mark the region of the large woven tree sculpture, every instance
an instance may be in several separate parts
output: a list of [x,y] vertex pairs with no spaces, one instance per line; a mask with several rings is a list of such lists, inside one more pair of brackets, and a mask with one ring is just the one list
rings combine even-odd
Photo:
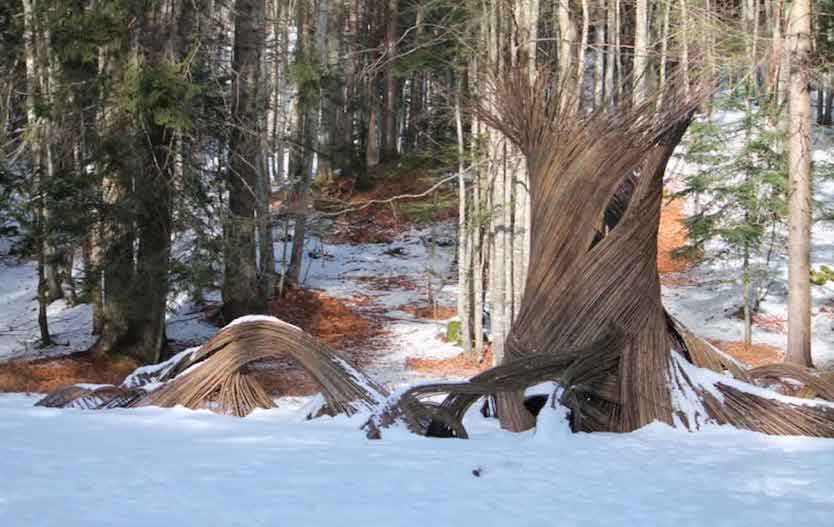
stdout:
[[[475,108],[483,120],[516,144],[527,158],[531,199],[531,236],[530,267],[521,307],[506,342],[506,363],[461,384],[419,386],[403,394],[399,402],[390,404],[369,423],[373,431],[401,419],[413,429],[432,419],[445,423],[451,435],[459,435],[463,413],[481,394],[496,394],[498,413],[504,427],[517,432],[534,426],[535,420],[522,403],[523,388],[544,380],[557,380],[561,388],[559,402],[569,408],[573,430],[629,432],[656,420],[695,429],[707,420],[775,434],[833,435],[834,431],[834,406],[826,403],[786,399],[744,383],[766,378],[789,378],[816,388],[807,394],[831,398],[831,382],[803,371],[774,367],[748,371],[683,328],[664,312],[656,263],[657,233],[661,211],[663,177],[666,165],[688,126],[699,102],[698,96],[668,93],[660,111],[654,99],[636,106],[577,117],[544,73],[532,85],[522,73],[496,82],[492,100]],[[449,393],[440,407],[418,403],[419,396]],[[690,367],[691,363],[735,376],[709,378],[703,372]]]
[[[692,99],[675,101],[659,113],[653,100],[636,107],[595,114],[581,119],[570,113],[571,104],[554,104],[546,94],[553,91],[544,75],[532,86],[520,75],[503,82],[496,90],[497,114],[480,110],[487,120],[518,145],[528,160],[532,213],[530,270],[522,305],[506,344],[509,361],[540,352],[571,355],[574,350],[605,342],[606,348],[569,386],[562,399],[573,409],[574,427],[588,429],[632,430],[657,419],[672,422],[668,375],[670,344],[656,264],[657,231],[660,217],[663,175],[669,158],[685,132],[694,109]],[[505,426],[513,431],[528,428],[534,423],[516,396],[499,397],[499,414]],[[600,223],[610,205],[620,213],[607,214],[607,234],[600,239]],[[636,175],[636,186],[626,184]],[[578,356],[571,364],[588,360]],[[617,335],[616,345],[606,339]]]

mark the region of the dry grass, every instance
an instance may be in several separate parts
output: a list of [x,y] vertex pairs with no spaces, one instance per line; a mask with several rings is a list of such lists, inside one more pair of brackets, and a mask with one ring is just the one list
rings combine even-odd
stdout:
[[120,357],[111,357],[86,352],[67,357],[26,362],[22,361],[12,361],[0,365],[0,392],[16,392],[45,393],[78,383],[105,384],[120,384],[139,364],[131,359]]

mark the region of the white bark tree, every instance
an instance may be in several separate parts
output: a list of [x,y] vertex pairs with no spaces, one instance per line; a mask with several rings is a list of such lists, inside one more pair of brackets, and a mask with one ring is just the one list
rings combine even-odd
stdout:
[[790,188],[789,204],[788,335],[788,348],[785,358],[786,362],[808,366],[812,365],[811,346],[810,266],[811,210],[811,107],[809,90],[811,49],[811,0],[794,0],[790,12],[786,35],[790,56],[789,101],[789,166]]

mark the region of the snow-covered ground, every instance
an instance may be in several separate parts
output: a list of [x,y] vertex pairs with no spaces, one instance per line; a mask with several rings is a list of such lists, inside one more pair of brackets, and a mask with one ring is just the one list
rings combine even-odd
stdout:
[[[381,349],[367,369],[374,378],[394,389],[421,379],[420,375],[405,369],[406,357],[449,358],[463,351],[455,345],[441,341],[438,336],[446,331],[447,321],[433,321],[422,319],[399,309],[405,305],[428,304],[430,300],[441,306],[455,306],[457,286],[454,260],[455,254],[455,222],[445,222],[423,228],[413,228],[395,237],[391,243],[335,244],[324,242],[321,237],[314,235],[305,240],[305,256],[302,271],[304,286],[323,290],[331,296],[349,301],[358,298],[369,298],[371,302],[357,309],[383,310],[386,333],[375,346]],[[276,247],[276,259],[280,268],[284,252],[283,244],[279,242]]]
[[716,427],[692,435],[657,424],[631,434],[566,434],[558,422],[548,422],[538,432],[519,435],[498,431],[495,423],[473,415],[466,421],[472,440],[430,439],[390,432],[380,441],[368,441],[358,429],[360,420],[330,419],[301,422],[303,400],[294,399],[278,409],[258,412],[243,420],[201,411],[149,408],[129,410],[91,411],[32,408],[33,398],[17,395],[0,395],[0,525],[12,527],[136,526],[165,525],[189,526],[442,525],[688,526],[829,525],[834,504],[834,440],[767,436]]
[[[65,300],[58,300],[49,305],[47,312],[50,334],[54,344],[46,348],[39,347],[39,338],[36,264],[28,261],[20,262],[0,254],[0,360],[57,356],[88,349],[96,340],[90,333],[92,312],[89,304],[71,305]],[[201,320],[194,307],[183,297],[172,299],[172,310],[167,315],[168,326],[167,331],[168,338],[184,343],[194,344],[204,341],[215,333],[217,329]]]
[[8,258],[0,258],[0,360],[17,356],[32,357],[36,356],[59,355],[88,348],[94,341],[93,337],[89,334],[91,311],[88,305],[70,306],[62,299],[49,305],[48,314],[51,335],[56,344],[46,349],[40,349],[37,344],[39,338],[36,265],[30,262],[20,263]]

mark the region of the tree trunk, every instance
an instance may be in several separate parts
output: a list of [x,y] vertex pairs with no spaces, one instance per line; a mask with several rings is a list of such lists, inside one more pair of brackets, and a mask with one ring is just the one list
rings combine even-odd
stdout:
[[[476,359],[480,361],[483,357],[484,349],[484,264],[486,256],[483,246],[482,203],[482,182],[483,172],[480,153],[480,139],[482,131],[481,122],[473,112],[470,130],[470,154],[474,160],[472,167],[472,212],[470,216],[471,241],[470,246],[470,262],[472,270],[472,292],[471,313],[474,342],[474,354]],[[470,96],[476,98],[480,96],[480,84],[483,53],[472,56],[470,60],[469,70]],[[483,42],[487,42],[488,24],[482,19],[479,30]]]
[[790,112],[789,135],[789,165],[790,187],[789,209],[788,332],[788,346],[785,362],[808,366],[812,365],[811,350],[810,260],[811,216],[811,117],[809,83],[811,52],[811,12],[809,0],[794,0],[791,9],[786,39],[790,50],[790,79],[789,106]]
[[387,21],[385,39],[385,57],[383,102],[382,123],[382,159],[390,159],[396,157],[398,149],[398,128],[397,124],[398,92],[398,83],[394,74],[397,52],[398,26],[398,0],[387,0]]
[[[571,16],[569,2],[566,0],[560,0],[557,7],[557,15],[560,39],[559,54],[559,74],[560,82],[563,87],[569,86],[569,83],[576,83],[572,66],[574,49],[576,44],[576,29]],[[580,93],[575,93],[573,97],[580,98]]]
[[605,80],[605,96],[609,101],[613,103],[616,95],[615,78],[616,61],[615,38],[615,32],[617,27],[616,20],[616,16],[617,10],[614,5],[620,0],[601,0],[601,7],[606,10],[606,57]]
[[455,119],[458,161],[458,183],[459,205],[458,230],[458,297],[457,308],[460,325],[459,335],[463,345],[464,352],[467,356],[472,357],[472,337],[471,296],[472,280],[470,244],[471,246],[471,228],[468,223],[465,175],[465,150],[463,120],[460,98],[463,87],[463,80],[459,78],[455,92]]
[[102,266],[103,250],[101,236],[101,226],[96,222],[90,227],[85,245],[84,262],[85,260],[84,288],[92,309],[91,334],[100,336],[104,322],[103,309]]
[[44,147],[43,142],[43,119],[37,116],[36,109],[40,104],[41,90],[39,81],[38,52],[38,36],[36,26],[35,0],[23,0],[24,28],[23,40],[27,90],[26,99],[27,122],[29,129],[29,148],[32,158],[32,184],[35,204],[33,210],[35,232],[34,241],[37,260],[37,275],[38,321],[42,346],[49,346],[51,342],[48,326],[47,307],[49,303],[48,284],[45,271],[46,245],[44,241],[46,227],[44,219],[44,186],[43,182],[45,169],[43,161]]
[[752,344],[752,324],[751,303],[752,303],[750,270],[749,259],[749,253],[746,246],[743,261],[743,270],[742,274],[743,288],[743,303],[744,331],[743,340],[745,348],[749,350]]
[[[162,356],[165,345],[165,320],[172,227],[172,189],[175,185],[179,147],[178,133],[174,128],[161,124],[155,119],[154,108],[131,112],[126,111],[117,91],[104,91],[100,128],[102,132],[102,151],[108,156],[101,168],[104,174],[103,195],[107,213],[102,224],[104,296],[102,333],[98,344],[101,351],[126,355],[145,363],[157,362]],[[138,17],[137,22],[102,49],[100,64],[102,74],[114,79],[127,78],[137,70],[141,76],[169,70],[170,65],[182,60],[191,49],[196,9],[179,4],[152,5]]]
[[[301,102],[300,139],[302,161],[298,164],[295,180],[295,206],[293,243],[288,277],[294,284],[300,284],[302,279],[301,273],[303,261],[310,193],[314,173],[314,159],[318,146],[319,117],[321,102],[321,93],[315,90],[315,87],[308,87],[306,92],[300,95]],[[299,36],[296,53],[298,59],[315,62],[327,52],[321,48],[325,46],[327,27],[320,17],[315,31],[315,42],[313,38],[314,31],[312,25],[313,4],[305,1],[298,1],[298,20]],[[329,0],[318,0],[319,11],[328,9]]]
[[636,0],[635,17],[635,31],[633,69],[632,73],[633,77],[633,86],[632,91],[633,103],[636,105],[644,101],[647,95],[647,80],[649,59],[648,52],[649,33],[648,20],[648,5],[647,0]]
[[264,27],[265,7],[264,0],[237,0],[235,4],[232,93],[232,126],[229,144],[229,172],[227,178],[229,194],[229,213],[224,230],[224,261],[223,314],[227,322],[244,315],[263,312],[265,308],[264,292],[260,290],[256,244],[258,196],[258,190],[264,185],[262,172],[262,117],[261,64],[264,46]]
[[681,48],[680,69],[682,72],[682,80],[684,93],[687,98],[690,96],[690,80],[689,73],[690,69],[689,58],[689,20],[687,0],[680,0],[680,14],[682,27],[681,30]]
[[774,0],[774,30],[773,45],[778,47],[778,52],[774,54],[777,62],[776,75],[776,100],[777,106],[783,106],[786,102],[788,98],[789,83],[790,83],[792,52],[788,49],[790,45],[790,40],[789,36],[790,32],[789,22],[784,17],[785,0]]
[[581,32],[577,52],[576,92],[577,102],[577,108],[583,108],[584,92],[585,94],[584,86],[586,67],[586,52],[588,44],[589,32],[589,17],[588,0],[581,0],[582,21]]
[[666,2],[664,9],[664,13],[661,40],[661,52],[659,60],[659,78],[657,104],[656,109],[660,110],[664,96],[666,85],[668,52],[669,46],[669,33],[671,13],[672,2]]
[[[101,94],[102,106],[97,127],[99,135],[99,146],[103,152],[111,154],[101,160],[97,169],[102,175],[101,199],[104,205],[104,212],[97,241],[101,248],[100,256],[102,279],[101,333],[97,346],[105,353],[123,353],[123,344],[130,339],[130,322],[133,317],[133,297],[135,256],[135,232],[129,208],[130,194],[134,184],[133,175],[137,169],[130,131],[129,117],[119,103],[118,94],[104,86]],[[122,63],[139,68],[132,31],[126,31],[99,49],[99,74],[106,78],[123,79]]]
[[[409,113],[408,126],[406,131],[406,135],[408,146],[412,151],[419,151],[421,144],[421,135],[423,128],[422,124],[424,109],[425,78],[426,74],[425,72],[418,70],[412,73],[411,80],[411,94],[409,108]],[[425,7],[418,5],[415,17],[415,50],[419,49],[423,42],[424,30]]]
[[594,27],[594,109],[598,109],[602,108],[605,97],[605,64],[606,60],[605,45],[605,26],[602,21],[605,13],[605,0],[603,0],[600,6],[596,9],[596,13]]

